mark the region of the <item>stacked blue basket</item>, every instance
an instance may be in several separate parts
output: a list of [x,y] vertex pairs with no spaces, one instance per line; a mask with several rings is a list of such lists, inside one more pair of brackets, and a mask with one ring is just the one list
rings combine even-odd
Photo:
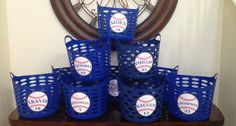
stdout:
[[110,82],[108,86],[109,97],[109,101],[117,102],[119,99],[119,94],[120,92],[118,84],[118,79],[119,71],[118,66],[111,66],[110,78]]
[[151,78],[147,80],[137,80],[129,79],[121,77],[118,79],[120,88],[121,89],[120,96],[120,104],[122,116],[126,119],[133,122],[139,122],[143,123],[148,122],[152,122],[157,120],[161,117],[163,100],[164,86],[162,80],[163,82],[163,77],[160,75]]
[[[164,82],[165,82],[167,69],[157,67],[158,65],[158,61],[160,42],[160,34],[154,38],[150,40],[142,41],[132,41],[128,43],[117,41],[117,53],[119,68],[119,77],[118,81],[120,89],[120,104],[122,116],[126,119],[133,122],[139,122],[143,123],[148,122],[152,122],[158,120],[161,116],[162,111],[162,107],[164,96],[165,87]],[[161,69],[165,69],[162,72]]]
[[119,69],[120,75],[126,77],[136,79],[145,79],[149,78],[154,75],[157,75],[158,71],[157,68],[158,64],[159,54],[160,40],[158,39],[160,36],[159,34],[158,36],[150,40],[144,41],[134,41],[130,43],[127,43],[117,42],[117,52],[119,65]]
[[62,78],[63,83],[66,108],[66,111],[69,116],[75,119],[93,119],[98,117],[102,115],[106,112],[107,108],[107,88],[109,81],[109,76],[107,76],[105,80],[101,81],[89,82],[83,82],[75,80],[68,72],[62,71],[64,72],[64,76]]
[[211,111],[212,102],[214,94],[215,85],[217,78],[217,73],[215,76],[211,77],[196,76],[182,75],[171,74],[169,77],[170,81],[169,90],[170,88],[169,95],[170,99],[169,100],[169,110],[171,114],[177,118],[188,121],[203,121],[209,119],[209,118]]
[[130,41],[134,40],[135,29],[136,25],[138,10],[139,9],[131,9],[115,8],[98,6],[98,19],[99,37],[103,40],[115,40],[117,39],[121,41]]
[[67,49],[70,62],[70,64],[74,78],[80,81],[86,81],[84,82],[97,81],[104,80],[108,75],[110,71],[110,55],[111,45],[109,41],[100,41],[96,40],[92,41],[88,40],[75,40],[69,36],[65,36],[65,41]]
[[58,109],[59,101],[59,86],[57,78],[57,74],[53,73],[47,74],[32,75],[24,76],[16,76],[11,73],[12,80],[14,88],[16,102],[19,115],[24,118],[29,118],[29,119],[46,117],[51,115],[55,113]]
[[61,78],[62,80],[64,91],[64,99],[66,107],[66,111],[69,116],[76,119],[91,119],[96,118],[102,115],[106,112],[107,108],[108,87],[110,74],[110,55],[111,45],[109,41],[102,41],[94,40],[96,41],[84,40],[75,40],[69,36],[65,36],[65,41],[67,49],[70,62],[70,71],[61,70],[62,74]]

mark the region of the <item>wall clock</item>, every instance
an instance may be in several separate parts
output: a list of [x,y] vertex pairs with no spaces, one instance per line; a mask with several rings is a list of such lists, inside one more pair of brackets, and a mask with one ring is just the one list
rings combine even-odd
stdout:
[[97,4],[104,6],[112,7],[133,8],[139,8],[138,20],[137,25],[136,34],[135,36],[136,40],[144,40],[152,38],[156,35],[163,29],[170,19],[176,7],[178,0],[51,0],[51,4],[56,15],[63,26],[74,36],[78,39],[86,39],[91,40],[98,39],[97,20]]

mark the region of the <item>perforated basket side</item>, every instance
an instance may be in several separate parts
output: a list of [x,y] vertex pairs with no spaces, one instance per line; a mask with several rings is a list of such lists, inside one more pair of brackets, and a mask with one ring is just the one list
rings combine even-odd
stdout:
[[63,105],[64,103],[64,97],[63,88],[63,84],[62,79],[64,75],[64,71],[65,72],[70,75],[73,74],[71,72],[71,68],[70,67],[58,68],[54,68],[52,65],[52,70],[53,72],[58,74],[59,76],[57,78],[59,84],[60,90],[60,101]]
[[[117,47],[117,51],[119,67],[120,75],[122,76],[131,78],[136,79],[145,79],[149,78],[154,75],[157,75],[158,73],[157,68],[158,64],[159,54],[160,41],[155,39],[151,39],[153,40],[141,41],[137,43],[125,44],[121,42],[118,42]],[[150,58],[142,60],[138,61],[137,58],[144,53]],[[150,69],[145,72],[141,72],[141,67],[145,68],[149,68]],[[143,63],[141,62],[148,62],[147,64]],[[138,65],[139,62],[143,64]]]
[[[106,80],[99,82],[98,82],[95,84],[82,84],[82,82],[81,81],[79,85],[78,82],[72,79],[71,80],[71,76],[69,76],[63,79],[64,87],[64,91],[66,107],[66,111],[69,116],[76,119],[91,119],[96,118],[102,115],[106,112],[107,108],[107,86],[109,82],[109,78],[106,78]],[[71,98],[74,93],[78,93],[78,92],[86,94],[89,97],[90,101],[90,106],[87,111],[83,113],[79,113],[75,111],[71,105]],[[83,86],[85,85],[90,85],[88,86]]]
[[[170,102],[169,106],[171,114],[180,119],[188,121],[203,121],[209,118],[211,112],[211,108],[213,99],[215,86],[217,76],[211,77],[196,76],[180,75],[171,75],[170,97],[171,98],[169,102]],[[197,98],[198,103],[195,111],[189,114],[183,112],[179,107],[178,100],[183,94],[190,94]],[[194,104],[190,101],[187,101],[186,104]],[[195,101],[194,99],[195,103],[196,105],[196,99]]]
[[[65,39],[66,44],[71,67],[72,71],[72,75],[78,80],[85,81],[91,81],[98,80],[96,81],[102,80],[109,74],[110,60],[110,51],[111,47],[110,42],[106,41],[104,42],[96,40],[92,41],[86,40],[74,40],[73,38],[66,36]],[[78,57],[82,57],[90,62],[88,63],[90,64],[84,64],[90,67],[88,70],[86,68],[86,72],[87,70],[89,72],[85,75],[82,75],[76,70],[75,65],[75,61],[76,63]],[[68,38],[71,40],[68,42],[66,42],[67,37]],[[84,69],[85,71],[85,68],[83,68]]]
[[[140,123],[152,122],[159,119],[161,117],[163,100],[164,86],[161,82],[161,78],[160,80],[156,78],[152,80],[151,78],[149,81],[150,82],[144,81],[136,81],[132,80],[132,81],[124,79],[126,78],[119,77],[119,85],[121,90],[120,97],[120,104],[122,116],[126,119],[133,122],[142,122]],[[137,100],[144,95],[149,95],[153,96],[156,100],[156,107],[154,111],[151,115],[147,116],[142,116],[138,111],[136,107]]]
[[[14,90],[16,101],[18,111],[20,116],[26,118],[39,118],[46,117],[53,114],[54,113],[58,110],[59,100],[59,87],[55,74],[42,74],[38,75],[20,76],[16,76],[12,74],[12,79]],[[28,99],[31,94],[36,92],[40,92],[45,93],[48,99],[47,98],[47,103],[44,109],[40,111],[36,111],[32,109],[28,106]]]
[[[135,31],[137,19],[138,9],[130,9],[107,7],[98,6],[98,21],[99,35],[100,39],[105,40],[113,40],[118,39],[121,41],[129,41],[127,42],[134,40]],[[119,13],[125,16],[125,20],[127,20],[127,25],[123,24],[127,27],[121,32],[117,32],[117,33],[113,31],[110,25],[110,21],[113,15]]]
[[158,74],[163,76],[163,82],[165,86],[164,99],[164,104],[167,104],[168,103],[168,99],[170,98],[169,94],[169,90],[170,80],[168,79],[168,75],[171,74],[177,74],[179,69],[179,66],[175,66],[177,67],[171,68],[159,67],[157,68]]

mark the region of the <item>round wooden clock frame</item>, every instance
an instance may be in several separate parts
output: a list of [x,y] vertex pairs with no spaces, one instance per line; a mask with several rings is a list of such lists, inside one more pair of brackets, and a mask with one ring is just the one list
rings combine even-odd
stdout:
[[[77,14],[74,10],[71,5],[70,0],[50,0],[54,11],[56,15],[61,23],[72,35],[78,39],[82,39],[93,40],[98,39],[98,30],[94,27],[91,25],[87,23],[79,16]],[[151,38],[158,34],[165,26],[168,22],[172,16],[172,15],[175,10],[178,0],[158,0],[157,4],[148,18],[143,22],[139,25],[137,27],[135,37],[136,40],[146,40]]]

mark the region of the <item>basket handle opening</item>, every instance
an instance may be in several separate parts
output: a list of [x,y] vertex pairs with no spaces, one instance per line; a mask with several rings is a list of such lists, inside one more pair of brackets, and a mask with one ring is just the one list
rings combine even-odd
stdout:
[[173,69],[176,70],[178,71],[179,69],[179,65],[178,65]]
[[52,66],[51,64],[51,69],[54,70],[53,64]]
[[214,76],[214,78],[216,81],[218,77],[218,73],[217,72]]
[[10,73],[10,77],[13,78],[16,76],[11,72]]
[[161,34],[159,34],[155,36],[155,40],[161,41]]
[[66,35],[64,39],[64,42],[67,43],[73,40],[74,40],[71,36],[67,35]]

